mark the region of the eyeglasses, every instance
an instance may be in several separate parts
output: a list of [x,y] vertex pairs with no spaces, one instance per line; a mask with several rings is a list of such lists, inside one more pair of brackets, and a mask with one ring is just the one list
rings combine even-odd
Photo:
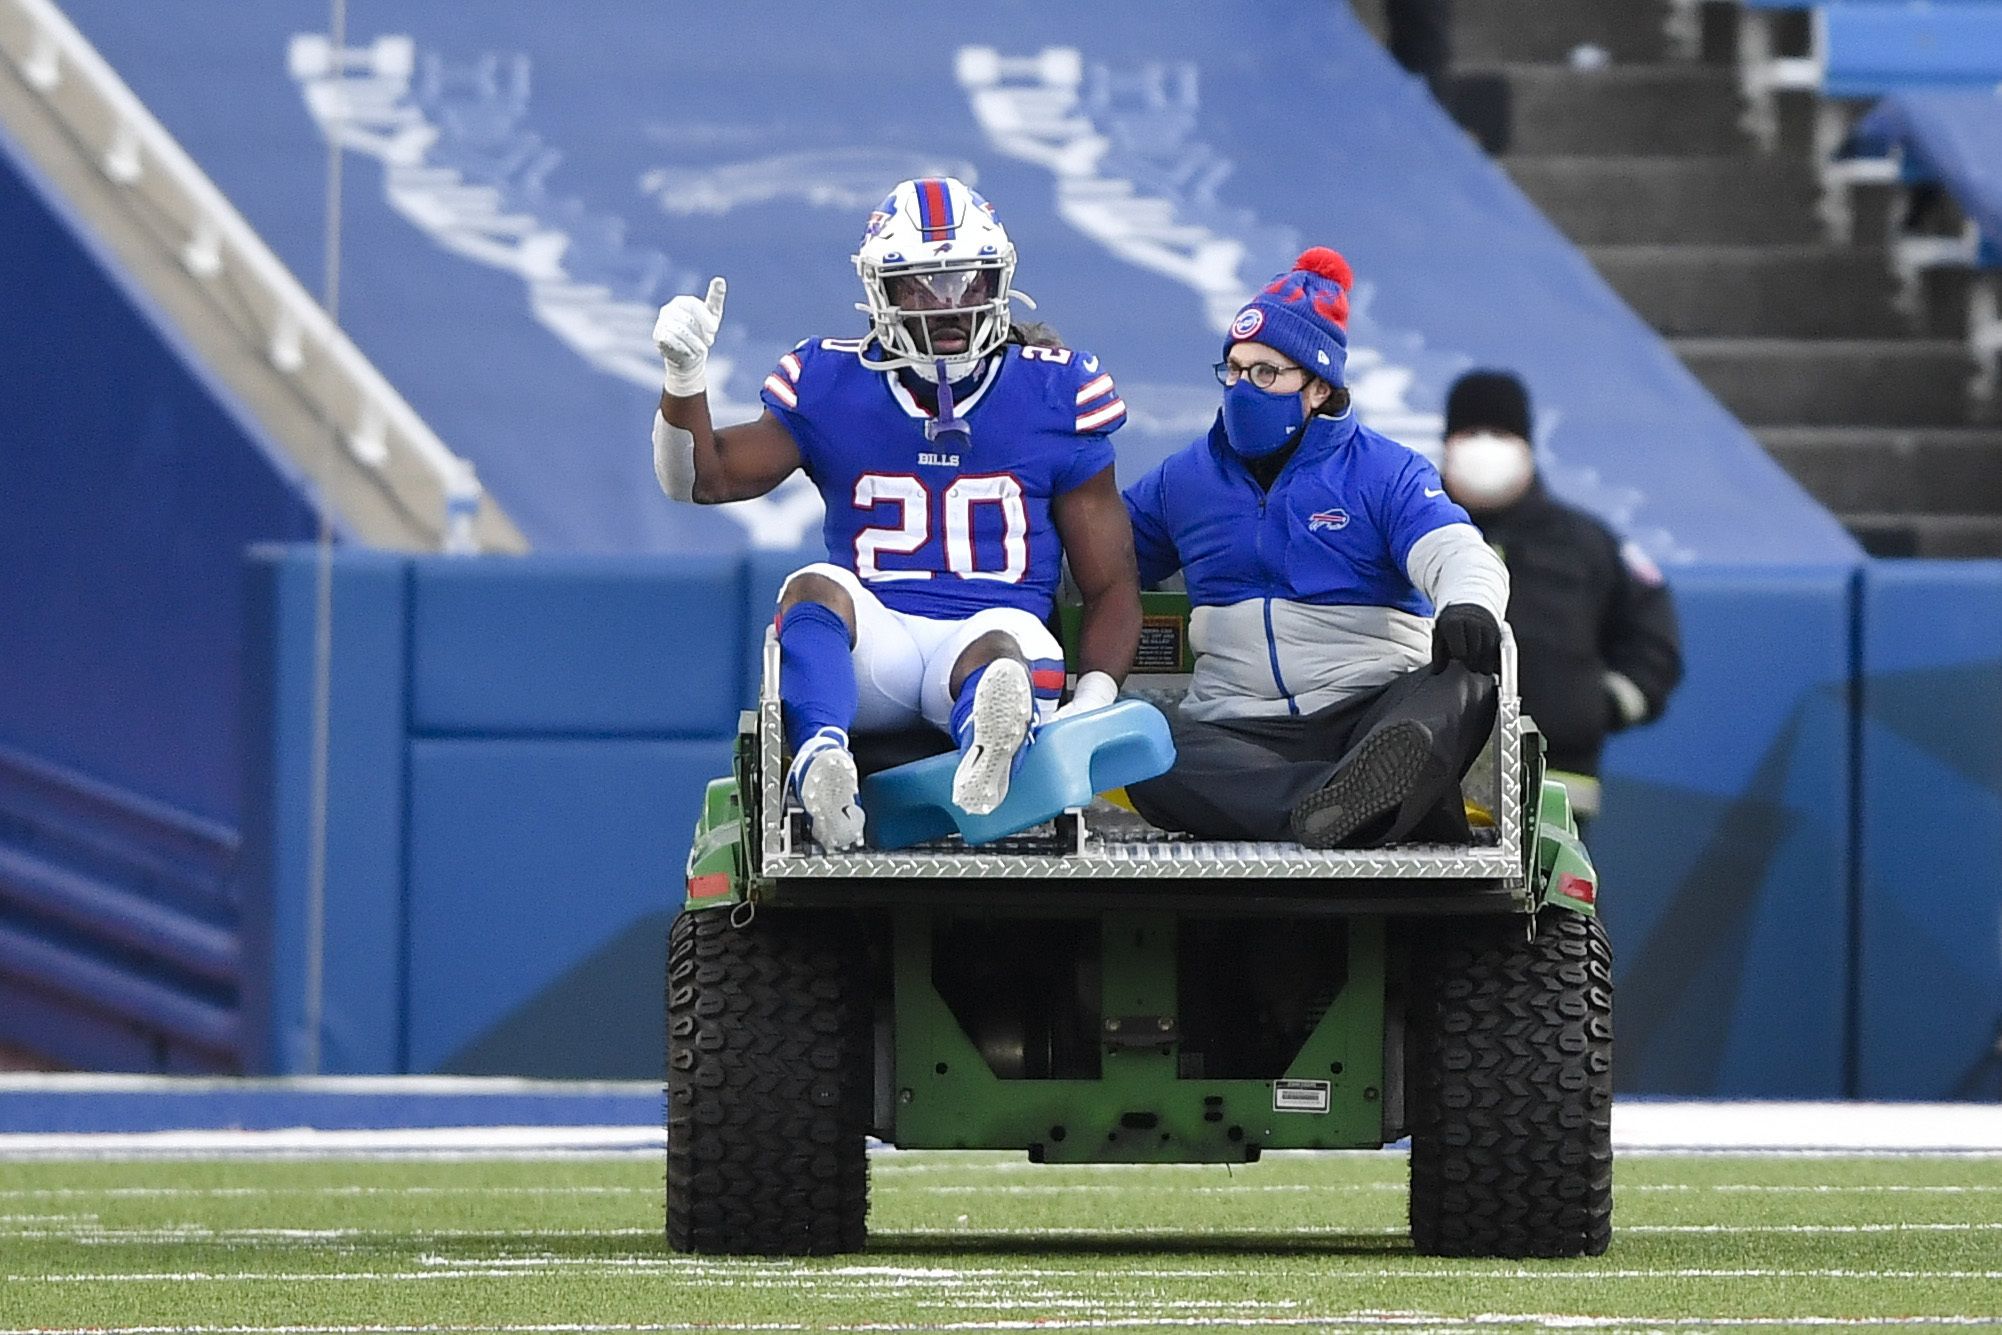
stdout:
[[1297,373],[1304,379],[1307,375],[1306,368],[1296,365],[1283,367],[1270,363],[1260,362],[1241,368],[1227,361],[1216,362],[1213,368],[1217,381],[1227,388],[1242,378],[1248,379],[1259,390],[1270,390],[1284,377]]

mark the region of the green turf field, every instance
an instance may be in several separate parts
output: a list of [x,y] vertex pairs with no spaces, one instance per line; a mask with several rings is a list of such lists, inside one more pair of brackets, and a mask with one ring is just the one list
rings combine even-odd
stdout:
[[873,1161],[872,1251],[822,1262],[683,1258],[664,1251],[658,1161],[651,1156],[526,1160],[0,1161],[0,1332],[101,1330],[158,1332],[381,1331],[1225,1329],[1248,1328],[1451,1330],[1572,1326],[1590,1329],[2002,1325],[2002,1158],[1626,1156],[1619,1162],[1615,1243],[1603,1260],[1537,1263],[1440,1261],[1412,1256],[1403,1232],[1405,1162],[1397,1154],[1273,1158],[1255,1167],[1045,1168],[997,1155],[880,1154]]

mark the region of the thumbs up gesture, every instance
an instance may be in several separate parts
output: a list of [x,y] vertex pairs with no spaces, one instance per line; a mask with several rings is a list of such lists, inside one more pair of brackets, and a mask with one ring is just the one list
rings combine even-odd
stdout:
[[719,276],[711,280],[705,299],[686,294],[677,296],[661,308],[652,336],[665,364],[664,387],[669,396],[692,397],[706,393],[706,358],[720,327],[727,289],[726,280]]

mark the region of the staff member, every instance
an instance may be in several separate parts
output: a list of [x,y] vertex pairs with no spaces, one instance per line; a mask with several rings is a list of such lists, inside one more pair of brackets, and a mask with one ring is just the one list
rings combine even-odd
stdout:
[[1535,469],[1529,396],[1519,377],[1505,371],[1476,369],[1451,386],[1446,405],[1444,484],[1507,564],[1510,578],[1509,621],[1517,639],[1522,705],[1543,732],[1552,776],[1564,781],[1581,824],[1599,812],[1599,762],[1607,734],[1659,718],[1683,671],[1675,611],[1660,569],[1634,543],[1625,543],[1598,519],[1549,495]]
[[1358,424],[1344,380],[1350,267],[1335,251],[1316,247],[1252,298],[1231,323],[1217,372],[1224,389],[1222,410],[1208,435],[1168,458],[1125,492],[1143,584],[1183,572],[1192,607],[1193,679],[1174,724],[1178,759],[1170,773],[1127,789],[1136,811],[1158,827],[1215,839],[1297,840],[1311,847],[1366,847],[1406,841],[1466,842],[1470,837],[1458,784],[1492,730],[1507,573],[1424,457]]

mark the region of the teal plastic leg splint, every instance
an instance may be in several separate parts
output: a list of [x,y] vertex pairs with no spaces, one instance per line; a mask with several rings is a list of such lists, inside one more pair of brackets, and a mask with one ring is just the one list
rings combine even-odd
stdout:
[[1167,721],[1157,708],[1140,700],[1124,700],[1102,709],[1054,722],[1039,730],[1001,806],[987,816],[972,816],[952,805],[950,794],[959,756],[956,751],[882,771],[862,781],[861,794],[870,845],[892,851],[958,833],[968,845],[986,844],[1051,820],[1069,809],[1089,806],[1095,794],[1162,774],[1173,765],[1175,753]]

